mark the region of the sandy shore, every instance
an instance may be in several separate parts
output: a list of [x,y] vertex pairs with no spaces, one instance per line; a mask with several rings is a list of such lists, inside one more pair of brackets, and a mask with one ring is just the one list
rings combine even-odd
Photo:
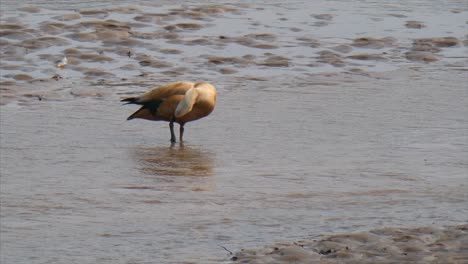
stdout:
[[468,263],[468,224],[440,228],[430,227],[408,228],[386,228],[365,232],[334,235],[308,240],[302,240],[292,243],[279,243],[260,249],[253,249],[243,250],[235,254],[231,259],[235,263],[250,263],[254,264],[273,263],[321,263],[325,264],[338,263],[457,263]]

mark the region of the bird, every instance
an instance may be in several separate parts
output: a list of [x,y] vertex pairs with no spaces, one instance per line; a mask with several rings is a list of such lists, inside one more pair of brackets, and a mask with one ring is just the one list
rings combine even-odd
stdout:
[[66,67],[64,66],[68,64],[68,60],[66,56],[61,60],[62,61],[57,62],[57,67],[59,68],[61,68]]
[[131,120],[137,118],[155,121],[164,121],[169,122],[169,126],[171,135],[170,141],[175,144],[176,140],[174,132],[174,123],[180,124],[179,133],[179,141],[183,142],[184,126],[187,122],[196,120],[207,116],[213,111],[216,104],[216,96],[217,92],[215,87],[211,84],[206,82],[182,82],[184,81],[167,84],[157,87],[137,97],[131,97],[120,100],[126,104],[133,104],[142,105],[141,108],[128,117],[127,120]]

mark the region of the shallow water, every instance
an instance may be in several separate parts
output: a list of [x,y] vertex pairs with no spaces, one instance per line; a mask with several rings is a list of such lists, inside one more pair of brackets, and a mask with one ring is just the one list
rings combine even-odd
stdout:
[[[386,226],[445,225],[466,222],[468,171],[468,100],[466,46],[466,6],[456,0],[441,6],[413,1],[391,5],[365,1],[344,5],[342,1],[313,4],[300,2],[293,4],[267,3],[216,5],[189,4],[156,6],[145,3],[130,10],[121,8],[61,22],[53,28],[66,43],[61,46],[23,42],[22,36],[46,36],[42,22],[58,21],[52,17],[81,13],[75,10],[103,10],[84,2],[79,6],[40,4],[36,14],[31,7],[19,11],[13,2],[4,1],[1,24],[6,25],[21,21],[22,28],[2,36],[1,87],[0,125],[1,211],[0,261],[6,263],[218,263],[230,258],[221,245],[232,251],[259,246],[277,240],[293,240],[331,233],[365,230]],[[218,88],[218,106],[209,117],[187,125],[184,144],[170,145],[168,124],[136,120],[124,121],[136,108],[119,104],[118,99],[169,81],[200,79],[211,82]],[[406,59],[405,53],[412,50],[415,39],[455,37],[456,45],[429,52],[438,60],[428,63]],[[106,34],[86,36],[90,41],[77,40],[75,33],[94,33],[110,19],[117,21]],[[70,64],[59,70],[54,63],[65,55],[69,58]],[[424,28],[406,28],[405,23],[410,20],[422,21]],[[133,30],[129,36],[115,29],[116,25]],[[369,54],[373,59],[354,59],[347,56]],[[363,36],[370,42],[362,47]],[[58,81],[49,78],[59,74]]]

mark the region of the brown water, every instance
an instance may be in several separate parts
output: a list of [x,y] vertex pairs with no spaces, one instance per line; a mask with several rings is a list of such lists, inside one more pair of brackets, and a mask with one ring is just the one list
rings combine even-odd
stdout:
[[[313,237],[320,234],[365,230],[387,226],[443,225],[466,223],[468,211],[468,104],[466,34],[467,7],[461,1],[439,2],[415,1],[397,3],[330,1],[323,3],[296,2],[287,4],[266,2],[220,4],[198,3],[153,5],[147,2],[128,8],[83,2],[36,3],[37,7],[19,8],[15,1],[2,1],[0,141],[1,182],[0,263],[220,263],[230,258],[221,245],[232,251],[261,246],[276,240],[291,240]],[[136,108],[120,105],[119,98],[176,80],[209,81],[218,88],[218,106],[209,117],[187,125],[184,144],[170,145],[168,124],[138,120],[124,121]],[[66,54],[70,63],[60,70],[54,63]]]

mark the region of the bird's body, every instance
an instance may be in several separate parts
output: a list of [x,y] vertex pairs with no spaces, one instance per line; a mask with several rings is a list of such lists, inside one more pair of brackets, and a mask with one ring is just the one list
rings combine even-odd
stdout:
[[175,143],[175,136],[173,130],[173,122],[180,124],[180,141],[182,141],[185,123],[202,118],[210,114],[214,109],[216,102],[216,90],[214,86],[205,82],[191,83],[193,82],[177,82],[155,88],[138,97],[132,97],[121,100],[130,104],[137,104],[143,106],[137,111],[129,116],[127,120],[138,118],[156,121],[165,121],[170,122],[171,136],[171,141]]

